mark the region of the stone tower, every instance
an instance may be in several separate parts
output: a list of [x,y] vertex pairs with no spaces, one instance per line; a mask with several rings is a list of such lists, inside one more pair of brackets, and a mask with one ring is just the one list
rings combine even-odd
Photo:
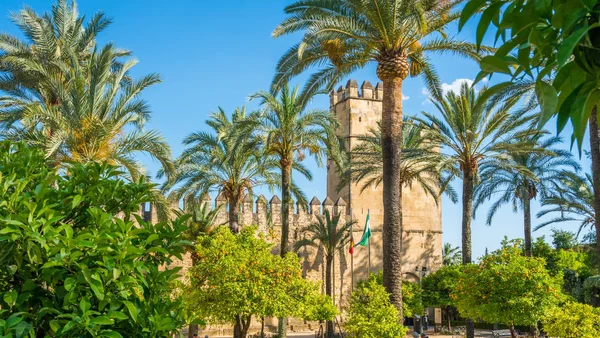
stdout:
[[[442,239],[441,216],[441,205],[436,204],[434,199],[425,193],[422,188],[414,183],[413,187],[403,187],[403,233],[404,267],[403,272],[405,280],[419,282],[422,268],[426,267],[428,271],[435,270],[441,266]],[[383,84],[379,83],[374,87],[366,80],[359,88],[356,80],[349,80],[347,84],[330,93],[330,110],[340,123],[337,133],[345,140],[346,149],[352,149],[357,143],[357,136],[367,134],[370,128],[377,128],[377,122],[381,120],[382,108]],[[347,202],[347,214],[359,222],[354,229],[353,236],[357,243],[361,236],[367,213],[370,209],[372,234],[371,251],[371,270],[381,270],[382,264],[383,185],[367,189],[361,193],[362,183],[348,185],[338,190],[340,177],[331,164],[328,168],[327,187],[327,195],[336,201],[340,197]],[[368,264],[368,248],[358,247],[354,255],[354,280],[359,280],[365,277]],[[421,272],[416,272],[417,267]]]

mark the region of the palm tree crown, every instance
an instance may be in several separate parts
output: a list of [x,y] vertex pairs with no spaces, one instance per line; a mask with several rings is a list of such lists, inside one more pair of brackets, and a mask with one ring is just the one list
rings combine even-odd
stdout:
[[6,136],[12,139],[23,139],[31,145],[45,150],[47,156],[59,166],[73,162],[105,162],[125,168],[133,180],[144,174],[142,168],[132,155],[141,152],[148,154],[161,163],[165,171],[172,171],[171,152],[170,147],[157,131],[143,129],[151,114],[148,104],[138,96],[147,88],[161,81],[157,74],[150,74],[138,80],[123,81],[128,71],[137,63],[133,60],[127,60],[118,71],[113,73],[114,47],[110,44],[99,50],[94,50],[85,65],[75,63],[63,69],[64,81],[54,83],[59,103],[48,105],[41,101],[24,97],[14,100],[13,105],[23,112],[19,125],[6,130]]
[[594,230],[596,223],[596,217],[594,209],[594,200],[593,179],[591,174],[587,173],[583,176],[577,174],[572,172],[565,172],[560,182],[560,187],[554,190],[542,199],[541,205],[548,208],[540,211],[537,215],[538,218],[551,213],[559,213],[559,216],[540,224],[534,228],[534,231],[544,227],[550,224],[574,221],[579,223],[577,237],[586,226]]
[[[40,16],[28,6],[12,15],[12,20],[21,30],[25,40],[6,34],[0,34],[0,71],[4,74],[0,79],[0,90],[9,95],[0,99],[1,103],[11,103],[11,97],[34,97],[47,106],[59,103],[60,90],[55,86],[56,82],[63,82],[64,72],[71,65],[78,64],[82,65],[90,60],[94,49],[97,45],[95,39],[112,21],[101,12],[96,14],[84,25],[84,18],[79,16],[76,1],[59,0],[52,7],[51,12]],[[121,67],[120,57],[130,56],[130,52],[125,50],[115,51],[113,63],[115,70]],[[3,116],[3,122],[10,124],[15,122],[19,119],[18,111],[14,110],[10,113]]]
[[[450,186],[446,186],[445,181],[441,176],[438,167],[442,158],[437,145],[428,141],[422,136],[423,128],[412,119],[405,117],[402,126],[402,159],[400,167],[402,185],[407,186],[417,183],[426,193],[431,195],[437,202],[441,189],[445,192],[453,202],[456,202],[456,193]],[[380,185],[383,179],[381,122],[377,122],[377,128],[370,128],[367,134],[357,137],[357,144],[349,153],[350,159],[339,186],[344,186],[351,182],[362,183],[361,192],[371,187]]]
[[426,126],[426,137],[433,142],[440,144],[445,151],[444,157],[439,167],[449,171],[451,177],[460,176],[463,181],[462,201],[463,205],[463,263],[471,263],[471,256],[470,227],[472,215],[473,190],[477,184],[479,172],[491,164],[509,160],[511,153],[527,152],[529,148],[512,140],[520,139],[521,127],[531,122],[532,116],[517,117],[511,114],[510,110],[517,100],[508,100],[498,105],[489,105],[490,96],[485,87],[479,91],[465,83],[458,94],[451,91],[441,100],[431,99],[441,116],[440,118],[433,114],[424,112],[425,119],[421,120]]
[[[488,211],[486,223],[490,225],[495,214],[502,205],[511,203],[514,211],[521,209],[524,215],[525,247],[527,256],[531,256],[532,241],[531,236],[531,200],[540,195],[542,200],[554,191],[558,190],[567,168],[579,170],[580,166],[573,160],[570,152],[555,147],[562,142],[559,137],[541,138],[549,132],[538,132],[525,140],[532,148],[530,152],[509,153],[509,157],[501,160],[491,160],[480,173],[480,183],[475,190],[475,201],[474,212],[483,203],[493,197],[497,198]],[[522,139],[514,142],[523,143]]]
[[442,266],[460,265],[461,261],[461,257],[462,253],[461,252],[460,247],[454,247],[449,243],[444,243],[442,250]]
[[238,222],[239,206],[246,195],[252,195],[254,188],[265,184],[271,188],[276,186],[279,176],[271,170],[276,166],[272,157],[264,156],[260,150],[262,141],[251,133],[240,132],[240,122],[246,119],[246,108],[235,108],[230,120],[222,107],[216,112],[206,122],[213,132],[196,132],[189,135],[184,139],[184,143],[187,147],[176,161],[176,170],[170,177],[164,188],[169,189],[176,185],[180,185],[174,190],[174,198],[178,200],[184,197],[199,199],[208,192],[215,191],[227,200],[229,207],[229,226],[234,233],[238,231]]
[[450,52],[475,59],[479,58],[474,45],[448,38],[445,30],[448,25],[461,15],[452,9],[459,1],[409,0],[377,1],[351,0],[302,0],[285,7],[285,11],[289,16],[272,32],[275,37],[304,31],[303,40],[286,52],[277,65],[277,73],[273,81],[274,88],[279,88],[292,77],[313,66],[317,66],[321,69],[311,77],[306,86],[306,91],[316,91],[326,85],[333,86],[344,76],[372,62],[378,63],[377,74],[380,79],[423,75],[427,85],[432,93],[441,95],[438,79],[427,56],[428,53]]

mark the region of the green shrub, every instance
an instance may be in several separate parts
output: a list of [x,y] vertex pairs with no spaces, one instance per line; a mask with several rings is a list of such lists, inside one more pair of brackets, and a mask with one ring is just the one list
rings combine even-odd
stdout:
[[139,226],[128,220],[141,204],[150,200],[151,185],[145,182],[127,183],[119,178],[122,173],[112,166],[95,164],[71,166],[67,174],[59,175],[48,165],[40,151],[28,149],[24,144],[0,143],[0,266],[0,336],[14,337],[171,337],[183,324],[180,303],[171,297],[171,284],[177,277],[177,269],[166,268],[174,255],[180,259],[183,249],[180,235],[183,228],[180,222],[152,224],[143,222],[138,218]]
[[344,327],[358,338],[396,338],[405,336],[407,329],[398,322],[398,311],[391,303],[389,299],[389,295],[381,284],[374,277],[359,284],[356,290],[352,293],[348,310],[348,318]]
[[[420,284],[403,281],[402,284],[402,297],[403,317],[410,317],[416,314],[418,315],[422,315],[424,311],[424,308],[422,300],[422,290]],[[383,271],[377,271],[379,272],[370,274],[366,280],[358,281],[357,287],[361,287],[367,284],[371,281],[374,281],[380,285],[383,285]]]
[[583,289],[585,302],[595,307],[600,307],[600,276],[593,276],[588,278],[584,282]]
[[542,320],[544,330],[548,336],[558,338],[595,338],[600,337],[600,309],[584,304],[572,302],[569,302],[564,305],[556,307],[547,313]]

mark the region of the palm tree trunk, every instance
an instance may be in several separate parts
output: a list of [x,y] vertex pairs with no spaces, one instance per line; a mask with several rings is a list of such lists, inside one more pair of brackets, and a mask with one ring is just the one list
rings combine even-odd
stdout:
[[283,258],[288,251],[289,241],[289,233],[290,205],[290,193],[291,171],[291,166],[288,160],[281,160],[282,177],[281,175],[282,183],[282,218],[281,233],[280,254]]
[[237,234],[239,231],[239,205],[237,202],[229,201],[229,227],[232,233]]
[[590,118],[590,149],[592,161],[592,172],[593,180],[594,200],[593,204],[594,210],[596,235],[597,263],[600,269],[600,222],[597,221],[600,214],[600,139],[597,114],[597,104],[593,109]]
[[[288,251],[289,243],[290,209],[290,193],[291,171],[291,164],[289,160],[282,160],[280,161],[282,172],[282,220],[281,231],[280,254],[283,258]],[[280,338],[286,338],[286,331],[285,318],[279,318],[278,325],[278,334]]]
[[[462,260],[463,264],[470,264],[472,260],[471,235],[472,206],[473,202],[474,179],[472,169],[469,163],[464,165],[463,172],[463,189],[462,200],[463,204],[462,223]],[[470,319],[466,319],[466,334],[467,338],[474,338],[474,322]]]
[[383,179],[383,203],[384,207],[383,228],[383,283],[390,295],[390,300],[399,312],[398,320],[402,323],[402,255],[402,194],[400,166],[401,160],[402,116],[402,78],[398,77],[384,79],[382,126]]
[[523,200],[524,220],[524,230],[525,252],[526,257],[532,257],[532,244],[531,221],[531,201],[527,195]]
[[[331,255],[327,255],[326,258],[326,295],[331,298],[332,296],[332,270],[333,256]],[[326,337],[328,338],[332,338],[334,334],[334,330],[333,321],[328,320],[326,323]]]

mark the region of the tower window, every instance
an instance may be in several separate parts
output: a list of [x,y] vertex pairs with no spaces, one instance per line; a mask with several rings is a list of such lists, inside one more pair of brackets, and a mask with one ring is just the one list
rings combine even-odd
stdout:
[[359,117],[359,122],[362,122],[362,117]]

